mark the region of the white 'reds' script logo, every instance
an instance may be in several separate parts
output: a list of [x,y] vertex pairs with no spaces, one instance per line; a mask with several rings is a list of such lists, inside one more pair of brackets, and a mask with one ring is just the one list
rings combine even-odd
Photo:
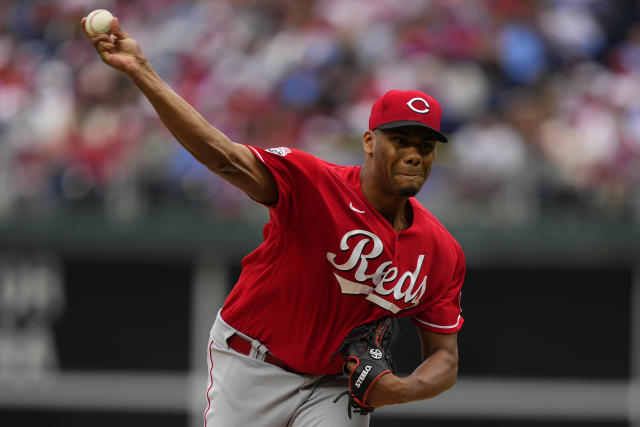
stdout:
[[[327,260],[337,269],[341,271],[350,271],[355,269],[354,277],[359,283],[348,280],[334,273],[343,294],[362,294],[367,295],[366,299],[390,311],[394,314],[403,309],[411,308],[419,303],[426,290],[427,275],[423,276],[419,286],[418,281],[425,255],[419,254],[414,271],[403,272],[398,279],[398,268],[392,265],[392,261],[383,262],[373,273],[368,271],[368,260],[377,258],[383,251],[383,244],[379,237],[372,233],[364,230],[353,230],[345,234],[340,241],[340,250],[345,251],[351,251],[350,255],[346,262],[338,265],[335,261],[337,255],[327,251]],[[365,236],[353,248],[349,247],[349,239],[354,236]],[[375,287],[362,284],[370,279]],[[371,246],[370,252],[364,253],[367,245]],[[395,301],[383,298],[392,295]]]

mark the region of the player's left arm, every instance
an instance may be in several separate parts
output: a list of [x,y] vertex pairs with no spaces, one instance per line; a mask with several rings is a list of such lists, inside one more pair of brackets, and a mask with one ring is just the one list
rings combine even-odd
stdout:
[[434,397],[452,387],[456,383],[458,368],[458,356],[457,333],[449,334],[439,334],[417,327],[422,349],[423,362],[408,377],[400,377],[390,374],[382,376],[372,388],[367,398],[367,402],[374,407],[426,399]]

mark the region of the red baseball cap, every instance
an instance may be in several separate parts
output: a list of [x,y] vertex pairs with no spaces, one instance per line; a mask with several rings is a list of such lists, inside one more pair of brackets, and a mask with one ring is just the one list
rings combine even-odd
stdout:
[[378,99],[373,104],[369,120],[369,129],[389,129],[397,127],[417,125],[425,127],[433,131],[436,135],[438,140],[446,143],[448,141],[447,137],[440,132],[441,106],[436,99],[421,91],[409,90],[405,91],[397,90],[390,90]]

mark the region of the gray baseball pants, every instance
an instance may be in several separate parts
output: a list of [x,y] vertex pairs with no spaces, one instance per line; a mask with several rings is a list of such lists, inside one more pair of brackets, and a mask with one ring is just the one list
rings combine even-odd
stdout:
[[224,322],[219,313],[211,330],[207,356],[208,363],[207,406],[204,415],[204,427],[227,427],[231,426],[258,427],[363,427],[369,426],[369,415],[364,416],[354,412],[350,420],[347,415],[347,396],[334,403],[334,399],[347,389],[347,380],[342,376],[313,376],[293,373],[263,361],[266,348],[254,339],[251,352],[249,356],[238,353],[228,347],[227,341],[235,332],[251,340]]

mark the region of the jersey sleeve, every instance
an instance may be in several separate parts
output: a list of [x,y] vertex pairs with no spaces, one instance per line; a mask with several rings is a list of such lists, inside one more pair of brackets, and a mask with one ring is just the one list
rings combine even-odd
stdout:
[[278,189],[278,199],[275,204],[268,205],[272,215],[272,219],[281,223],[285,221],[290,222],[295,219],[301,208],[301,203],[296,203],[296,195],[298,199],[312,189],[318,173],[318,158],[298,150],[282,147],[268,149],[247,145],[259,161],[266,165],[276,181]]
[[437,333],[448,334],[455,333],[461,329],[464,320],[461,314],[461,288],[464,281],[465,273],[465,258],[461,249],[458,245],[456,248],[456,261],[450,281],[442,287],[440,292],[436,295],[433,303],[423,310],[414,315],[412,318],[413,323],[422,328]]

